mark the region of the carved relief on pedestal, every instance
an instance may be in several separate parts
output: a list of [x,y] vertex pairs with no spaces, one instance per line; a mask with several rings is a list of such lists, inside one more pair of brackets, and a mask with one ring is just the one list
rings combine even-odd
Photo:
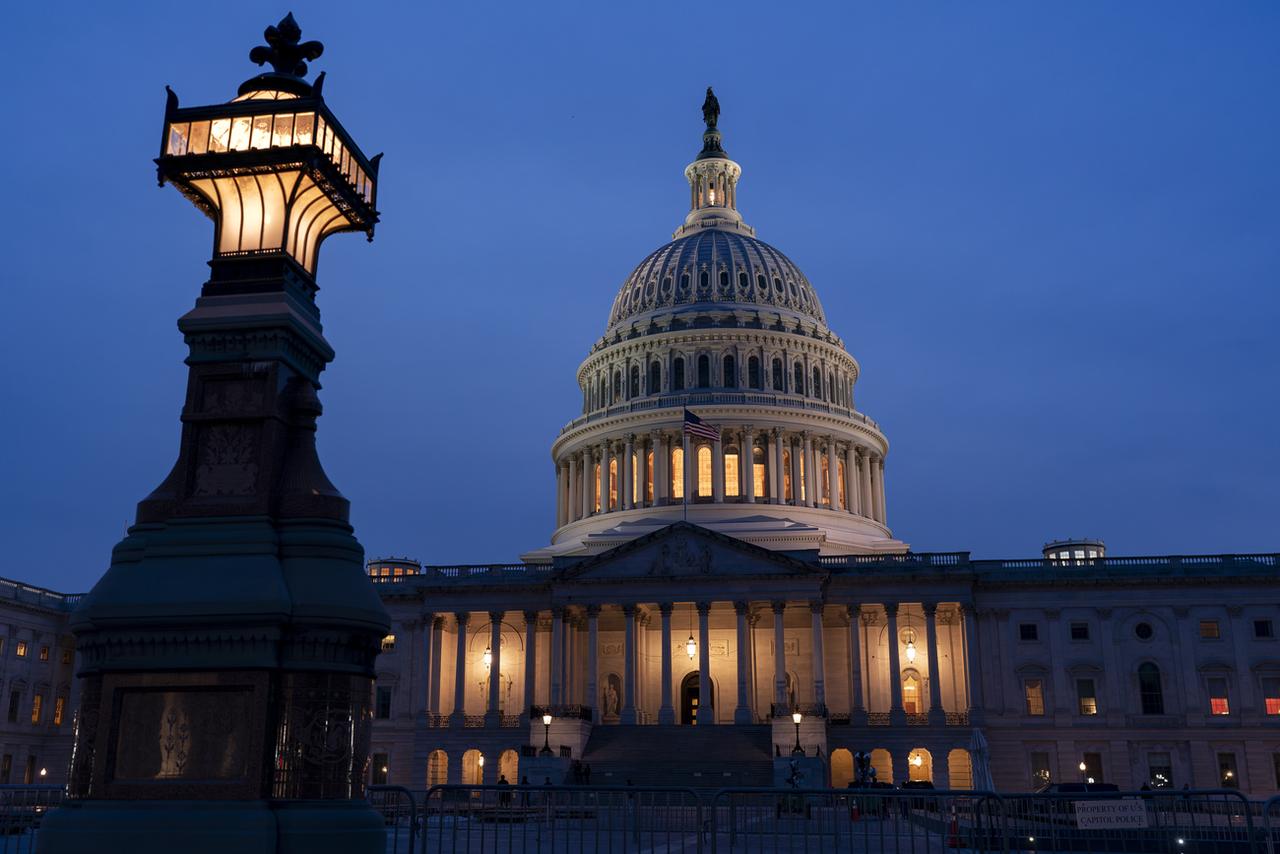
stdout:
[[193,496],[237,496],[250,495],[255,492],[258,473],[258,431],[248,424],[210,424],[201,429],[196,463]]

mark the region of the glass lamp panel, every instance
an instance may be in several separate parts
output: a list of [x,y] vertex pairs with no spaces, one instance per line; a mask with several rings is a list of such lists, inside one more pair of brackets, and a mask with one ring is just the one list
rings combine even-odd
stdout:
[[242,216],[242,201],[234,178],[223,177],[214,180],[220,210],[219,231],[219,254],[238,251],[240,247]]
[[307,175],[303,175],[291,209],[290,232],[286,247],[290,255],[299,260],[306,254],[304,246],[311,222],[327,203],[322,192]]
[[340,210],[329,204],[326,210],[327,218],[323,217],[319,219],[319,227],[315,239],[308,244],[308,253],[305,259],[299,259],[309,272],[314,272],[318,253],[318,247],[325,237],[342,229],[350,223]]
[[284,114],[275,116],[271,145],[274,147],[284,147],[290,145],[292,139],[294,114]]
[[312,140],[306,144],[321,144],[327,132],[327,127],[323,117],[317,116],[315,119],[315,131]]
[[168,142],[166,152],[168,155],[175,156],[182,155],[187,153],[187,145],[190,127],[189,123],[171,123],[169,127]]
[[273,119],[271,115],[253,116],[250,148],[255,149],[263,149],[269,147],[271,142]]
[[294,135],[293,140],[295,145],[308,145],[313,143],[313,131],[315,119],[315,113],[300,113],[296,115],[294,126]]
[[231,133],[228,148],[232,151],[244,151],[248,149],[251,133],[251,117],[235,117],[231,121]]
[[295,171],[281,173],[271,173],[257,177],[262,191],[262,232],[261,249],[279,249],[283,244],[283,231],[286,218],[286,201],[289,191],[296,182],[299,173]]
[[213,152],[226,152],[229,148],[231,124],[231,119],[214,119],[211,124],[211,133],[209,150]]
[[241,251],[250,251],[259,249],[261,245],[262,221],[263,217],[262,194],[260,186],[255,176],[242,176],[235,177],[236,188],[240,194],[241,215],[239,244],[237,248]]
[[207,152],[209,143],[210,128],[211,122],[206,120],[192,123],[188,149],[189,153],[196,154],[203,154]]

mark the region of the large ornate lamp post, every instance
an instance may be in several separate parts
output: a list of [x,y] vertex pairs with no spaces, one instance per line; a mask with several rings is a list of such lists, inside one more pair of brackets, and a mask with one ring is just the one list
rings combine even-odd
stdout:
[[315,450],[319,374],[335,354],[323,336],[315,300],[318,247],[329,234],[355,230],[373,236],[378,158],[367,159],[328,108],[317,81],[305,81],[306,65],[323,51],[319,42],[304,42],[292,15],[266,31],[267,46],[255,48],[249,58],[274,69],[245,82],[232,102],[184,109],[170,91],[157,170],[215,222],[211,273],[194,308],[178,321],[191,353],[178,459],[166,480],[138,505],[136,522],[113,553],[111,566],[71,618],[82,659],[83,689],[66,807],[47,817],[40,839],[41,854],[80,851],[287,852],[380,852],[385,844],[380,820],[363,799],[370,731],[373,662],[390,621],[363,571],[363,553],[348,522],[349,503],[327,479]]

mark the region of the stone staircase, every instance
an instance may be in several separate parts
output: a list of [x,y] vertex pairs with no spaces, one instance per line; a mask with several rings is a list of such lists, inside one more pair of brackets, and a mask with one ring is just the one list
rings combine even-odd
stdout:
[[724,787],[772,785],[772,759],[771,728],[767,726],[740,726],[726,724],[707,726],[643,725],[598,725],[593,728],[582,760],[591,765],[591,785],[626,785],[629,779],[635,786],[667,786],[715,789]]

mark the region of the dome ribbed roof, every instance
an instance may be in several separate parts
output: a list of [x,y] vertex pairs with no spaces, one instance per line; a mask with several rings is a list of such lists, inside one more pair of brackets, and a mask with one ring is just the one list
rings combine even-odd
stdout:
[[641,262],[623,284],[614,302],[608,323],[609,330],[656,312],[706,309],[712,307],[736,309],[765,307],[811,320],[826,327],[825,313],[812,286],[792,261],[772,246],[745,234],[715,229],[707,229],[677,239],[659,248]]

